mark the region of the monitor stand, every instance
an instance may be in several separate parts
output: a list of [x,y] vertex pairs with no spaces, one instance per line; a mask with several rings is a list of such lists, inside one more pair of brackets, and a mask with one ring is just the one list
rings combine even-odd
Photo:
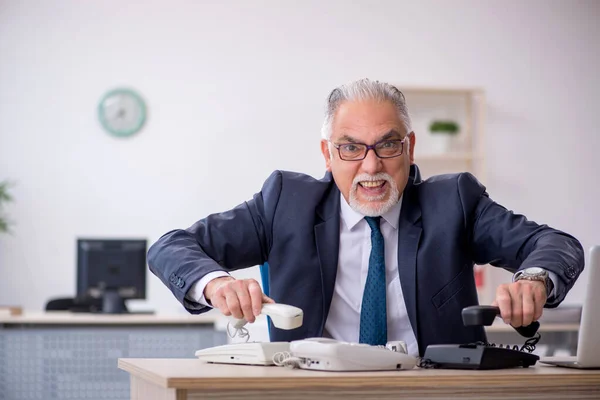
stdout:
[[102,313],[113,314],[118,314],[129,313],[125,303],[125,300],[119,295],[118,290],[105,289],[102,296]]

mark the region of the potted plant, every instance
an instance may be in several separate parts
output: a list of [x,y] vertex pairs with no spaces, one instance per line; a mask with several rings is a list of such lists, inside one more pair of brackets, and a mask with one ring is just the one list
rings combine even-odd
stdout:
[[459,124],[451,120],[433,120],[429,128],[432,138],[432,145],[430,151],[433,153],[447,153],[449,149],[452,138],[458,134],[460,130]]
[[3,216],[2,211],[3,204],[11,201],[12,199],[11,195],[7,192],[10,185],[9,182],[3,181],[5,182],[0,182],[0,233],[4,233],[9,232],[9,221]]

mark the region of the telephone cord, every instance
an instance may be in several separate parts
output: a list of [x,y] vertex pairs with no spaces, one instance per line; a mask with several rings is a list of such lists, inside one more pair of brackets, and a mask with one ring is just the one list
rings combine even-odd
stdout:
[[231,322],[227,322],[227,333],[230,338],[235,338],[236,336],[241,338],[245,338],[245,342],[249,342],[249,333],[248,329],[244,327],[238,328],[232,327]]
[[290,352],[286,351],[281,351],[283,352],[278,352],[274,354],[272,359],[274,364],[277,366],[284,367],[295,368],[299,368],[301,359],[293,356]]
[[528,338],[520,348],[518,345],[507,345],[499,344],[484,342],[477,342],[474,344],[480,345],[484,345],[488,347],[496,347],[509,349],[517,351],[532,353],[535,349],[537,344],[541,338],[541,335],[537,332],[534,337]]

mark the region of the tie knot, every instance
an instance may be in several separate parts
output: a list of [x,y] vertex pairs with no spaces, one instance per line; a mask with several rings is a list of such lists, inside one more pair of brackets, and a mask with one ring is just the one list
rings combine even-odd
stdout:
[[381,217],[377,216],[379,217],[365,217],[365,219],[370,227],[372,231],[376,231],[379,232],[380,230],[380,221]]

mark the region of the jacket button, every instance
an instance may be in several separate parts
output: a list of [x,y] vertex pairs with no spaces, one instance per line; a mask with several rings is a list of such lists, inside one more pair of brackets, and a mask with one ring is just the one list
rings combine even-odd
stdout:
[[577,274],[575,268],[571,266],[569,267],[568,267],[566,272],[568,277],[570,278],[574,278],[576,275]]

